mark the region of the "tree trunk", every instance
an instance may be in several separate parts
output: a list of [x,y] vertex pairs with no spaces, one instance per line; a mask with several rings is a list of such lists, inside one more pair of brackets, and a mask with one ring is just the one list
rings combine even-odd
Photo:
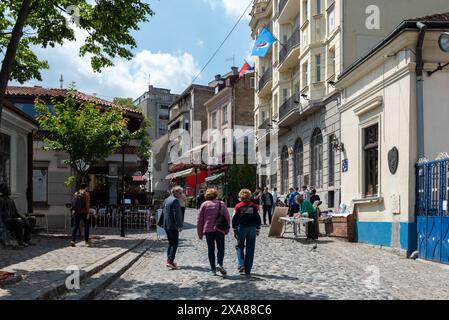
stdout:
[[19,44],[21,39],[23,35],[23,29],[29,13],[30,9],[30,4],[31,0],[23,0],[21,8],[20,8],[16,22],[12,31],[11,38],[8,45],[2,65],[0,73],[0,127],[1,125],[2,115],[4,99],[5,99],[6,91],[9,80],[13,70],[13,66]]

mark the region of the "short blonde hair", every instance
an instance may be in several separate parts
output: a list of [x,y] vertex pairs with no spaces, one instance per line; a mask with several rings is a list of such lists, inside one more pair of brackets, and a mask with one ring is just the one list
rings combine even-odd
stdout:
[[239,193],[239,197],[240,201],[251,200],[252,196],[252,192],[250,190],[246,189],[242,189]]
[[205,193],[205,199],[208,200],[215,200],[218,196],[218,191],[214,188],[209,188],[211,189],[207,189]]

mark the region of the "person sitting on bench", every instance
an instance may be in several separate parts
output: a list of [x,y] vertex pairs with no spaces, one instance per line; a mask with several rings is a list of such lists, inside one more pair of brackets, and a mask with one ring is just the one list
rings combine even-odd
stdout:
[[31,233],[36,221],[34,217],[26,217],[18,212],[16,206],[14,202],[10,197],[11,193],[6,183],[2,182],[0,185],[0,218],[8,231],[12,232],[14,234],[15,238],[20,246],[27,247],[34,244],[31,243]]

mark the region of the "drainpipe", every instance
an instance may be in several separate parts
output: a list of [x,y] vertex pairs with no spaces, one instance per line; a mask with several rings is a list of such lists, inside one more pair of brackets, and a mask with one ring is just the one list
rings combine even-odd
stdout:
[[423,72],[424,68],[423,55],[423,46],[425,35],[427,30],[427,26],[421,22],[417,22],[417,26],[419,30],[419,34],[418,41],[416,49],[416,91],[417,113],[417,137],[418,157],[418,161],[425,156],[424,151],[424,94],[423,85],[424,81]]

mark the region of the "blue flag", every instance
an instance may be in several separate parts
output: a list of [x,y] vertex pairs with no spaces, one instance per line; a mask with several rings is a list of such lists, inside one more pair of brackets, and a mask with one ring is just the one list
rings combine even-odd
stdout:
[[272,44],[276,42],[277,40],[273,35],[268,29],[266,26],[260,33],[257,39],[256,40],[252,53],[253,56],[265,57],[267,54]]

